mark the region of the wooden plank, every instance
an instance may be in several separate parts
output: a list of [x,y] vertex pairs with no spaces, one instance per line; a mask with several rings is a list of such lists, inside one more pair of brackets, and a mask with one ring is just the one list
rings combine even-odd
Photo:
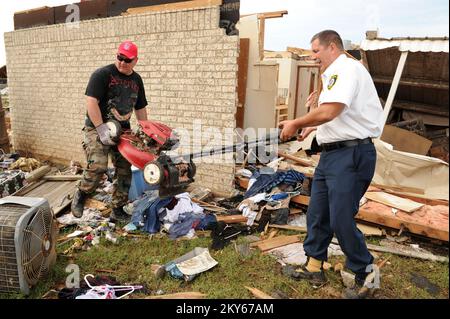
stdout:
[[310,197],[308,196],[303,195],[299,195],[292,198],[291,201],[292,202],[303,205],[308,206],[309,206],[310,202]]
[[186,9],[192,9],[205,7],[218,6],[222,6],[222,0],[194,0],[190,1],[180,2],[158,5],[150,6],[133,8],[129,8],[126,12],[126,14],[138,14],[150,12],[171,11],[181,10]]
[[418,203],[411,200],[402,198],[394,195],[382,192],[368,192],[363,196],[375,202],[381,203],[390,207],[396,208],[406,212],[411,213],[423,207],[425,204]]
[[84,178],[83,177],[82,175],[47,175],[43,177],[43,180],[48,181],[78,181]]
[[[387,247],[379,246],[371,244],[367,244],[368,250],[376,252],[387,253],[396,255],[401,256],[437,262],[448,263],[450,259],[447,257],[437,256],[429,253],[417,252],[409,251]],[[335,237],[332,241],[333,244],[339,245],[338,241]],[[379,267],[385,263],[387,260],[386,258]]]
[[291,160],[303,166],[308,167],[312,167],[314,166],[312,161],[310,160],[302,159],[288,154],[283,152],[278,152],[278,156],[286,159]]
[[365,236],[383,236],[383,232],[381,229],[371,226],[360,224],[358,222],[357,227]]
[[296,231],[303,233],[305,233],[307,232],[307,228],[305,227],[296,226],[282,225],[276,225],[270,224],[269,227],[270,228],[285,230]]
[[412,120],[420,118],[426,126],[427,125],[449,127],[449,118],[447,117],[428,114],[420,112],[408,111],[404,110],[402,114],[403,118],[406,120]]
[[46,174],[51,171],[51,167],[49,166],[43,166],[41,167],[36,169],[29,173],[25,180],[29,183],[33,182],[40,179],[41,178]]
[[284,10],[282,11],[268,12],[258,13],[258,17],[264,17],[265,19],[282,18],[283,16],[288,14],[288,11],[286,10]]
[[[438,81],[424,80],[420,79],[414,79],[402,78],[399,83],[400,86],[408,86],[413,87],[426,88],[442,90],[448,90],[449,88],[449,84],[448,82]],[[375,83],[387,84],[391,84],[393,80],[392,78],[381,76],[377,76],[372,78]]]
[[248,221],[248,218],[241,215],[228,215],[230,216],[218,215],[220,216],[216,216],[218,222],[224,222],[227,224],[231,224],[244,223]]
[[300,241],[300,237],[297,235],[293,235],[295,236],[281,236],[274,238],[257,242],[250,244],[251,247],[256,246],[263,252],[291,244],[296,243]]
[[407,50],[406,52],[402,52],[400,58],[394,78],[392,82],[391,88],[385,105],[384,107],[383,116],[383,128],[385,125],[390,112],[396,95],[400,80],[401,79],[406,62],[409,53]]
[[419,252],[415,252],[403,251],[386,247],[378,246],[371,244],[367,244],[367,248],[372,251],[387,253],[393,254],[401,256],[408,257],[436,262],[440,262],[447,263],[450,261],[447,257],[436,256],[436,255]]
[[236,116],[236,124],[237,128],[244,128],[245,105],[246,101],[246,96],[248,76],[249,57],[250,47],[250,39],[246,38],[240,38],[240,51],[238,59],[238,106]]
[[448,242],[449,240],[449,210],[448,206],[425,206],[418,210],[410,214],[405,212],[400,211],[396,214],[393,213],[391,208],[379,203],[370,201],[361,208],[356,216],[356,219],[370,223],[380,225],[399,230],[403,229],[413,234]]
[[15,196],[23,196],[32,190],[38,187],[46,182],[47,181],[42,180],[40,181],[38,181],[26,186],[15,193],[11,195]]
[[198,299],[205,299],[208,295],[197,292],[181,292],[183,293],[178,293],[163,295],[146,297],[145,299],[185,299],[189,300]]
[[426,104],[406,101],[402,100],[397,100],[393,105],[393,107],[398,109],[423,113],[430,114],[449,118],[449,111],[448,107],[443,107],[435,105]]
[[433,143],[432,141],[425,138],[419,135],[404,129],[396,127],[390,125],[386,125],[382,135],[381,140],[390,144],[393,145],[396,151],[400,151],[422,155],[427,155]]
[[265,34],[265,19],[266,18],[262,17],[260,18],[259,19],[259,34],[258,32],[259,38],[259,55],[260,61],[262,61],[264,60],[264,56]]
[[276,299],[256,288],[252,288],[247,286],[243,286],[247,289],[258,299]]

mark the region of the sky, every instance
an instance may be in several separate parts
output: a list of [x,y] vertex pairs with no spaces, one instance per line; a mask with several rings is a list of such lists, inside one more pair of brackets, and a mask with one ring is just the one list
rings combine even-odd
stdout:
[[[449,36],[449,5],[448,0],[371,0],[365,1],[353,0],[241,0],[241,14],[287,10],[290,14],[278,19],[271,19],[266,21],[266,29],[265,50],[283,51],[289,46],[304,48],[309,48],[309,39],[318,32],[327,29],[333,29],[340,33],[343,40],[350,40],[357,45],[364,39],[366,30],[379,30],[379,35],[383,37],[415,36],[419,37],[430,36]],[[55,6],[77,2],[69,0],[22,0],[18,1],[0,0],[0,66],[5,64],[4,38],[2,33],[14,30],[13,18],[14,12],[44,6]]]

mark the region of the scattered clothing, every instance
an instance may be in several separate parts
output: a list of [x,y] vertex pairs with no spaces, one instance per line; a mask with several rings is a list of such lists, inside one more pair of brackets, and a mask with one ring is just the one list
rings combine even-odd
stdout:
[[60,224],[68,226],[71,225],[87,226],[96,227],[100,224],[108,221],[108,219],[103,217],[99,211],[95,209],[85,209],[81,218],[77,218],[70,214],[66,214],[56,219]]
[[256,180],[253,184],[245,194],[244,198],[249,198],[257,194],[270,192],[273,188],[281,184],[285,184],[296,187],[299,183],[302,184],[305,178],[304,174],[301,173],[294,170],[285,171],[280,171],[273,174],[261,174],[257,173],[256,176],[259,175]]
[[239,205],[238,209],[242,212],[244,217],[247,217],[248,220],[247,223],[248,226],[252,226],[254,224],[255,220],[258,215],[260,211],[259,205],[258,204],[266,199],[267,195],[268,194],[262,193],[250,198],[246,199]]
[[175,197],[178,201],[175,207],[172,209],[166,208],[166,215],[164,219],[165,222],[174,223],[178,222],[178,221],[183,219],[187,214],[199,215],[202,219],[203,215],[203,210],[200,206],[195,203],[193,203],[188,193],[184,193],[176,196]]

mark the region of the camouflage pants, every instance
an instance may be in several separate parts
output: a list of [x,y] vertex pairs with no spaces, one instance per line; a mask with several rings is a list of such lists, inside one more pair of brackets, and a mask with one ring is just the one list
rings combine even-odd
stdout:
[[98,187],[100,182],[107,171],[108,165],[108,155],[111,155],[111,159],[115,169],[114,182],[114,189],[112,197],[112,204],[113,208],[121,207],[127,204],[128,200],[128,194],[132,179],[131,164],[119,153],[117,146],[106,146],[102,144],[98,136],[97,132],[94,128],[84,127],[84,140],[82,144],[87,160],[87,167],[84,172],[83,177],[78,187],[82,191],[88,194],[93,193]]

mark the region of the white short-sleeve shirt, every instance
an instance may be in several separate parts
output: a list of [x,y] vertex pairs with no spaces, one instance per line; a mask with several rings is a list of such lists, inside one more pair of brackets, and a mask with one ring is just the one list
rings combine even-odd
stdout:
[[380,136],[382,132],[383,110],[373,81],[369,73],[361,63],[342,54],[326,70],[322,76],[323,89],[319,98],[319,107],[326,107],[325,103],[338,103],[345,104],[345,108],[341,114],[333,120],[318,127],[316,136],[318,144],[329,143],[348,140],[371,138],[376,138]]

